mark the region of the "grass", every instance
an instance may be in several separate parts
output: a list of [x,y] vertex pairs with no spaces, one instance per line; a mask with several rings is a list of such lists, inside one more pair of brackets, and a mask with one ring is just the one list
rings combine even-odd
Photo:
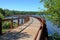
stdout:
[[8,29],[2,29],[3,34],[4,33],[8,31]]

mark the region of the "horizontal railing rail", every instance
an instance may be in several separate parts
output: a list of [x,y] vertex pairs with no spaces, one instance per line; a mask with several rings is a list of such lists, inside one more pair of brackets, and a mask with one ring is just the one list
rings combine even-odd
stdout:
[[41,25],[38,31],[37,32],[36,36],[35,36],[34,40],[37,40],[39,33],[40,29],[41,30],[41,34],[40,35],[39,40],[48,40],[48,34],[46,26],[46,22],[45,24],[46,21],[42,18],[34,16],[36,18],[41,22]]

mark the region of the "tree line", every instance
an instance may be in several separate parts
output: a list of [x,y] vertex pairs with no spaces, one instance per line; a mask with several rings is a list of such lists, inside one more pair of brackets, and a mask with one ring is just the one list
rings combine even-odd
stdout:
[[0,18],[4,18],[6,16],[18,15],[36,15],[36,14],[40,15],[41,13],[41,15],[45,13],[44,12],[40,12],[30,11],[20,11],[14,10],[4,9],[0,8]]
[[3,16],[7,16],[16,15],[34,15],[38,13],[39,12],[27,11],[18,11],[14,10],[4,9],[0,8],[0,19],[2,17],[3,19]]

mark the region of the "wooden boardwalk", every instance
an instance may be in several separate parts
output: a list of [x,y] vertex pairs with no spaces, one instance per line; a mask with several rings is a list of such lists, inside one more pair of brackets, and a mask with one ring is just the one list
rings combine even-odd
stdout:
[[[0,40],[35,40],[36,35],[41,25],[41,22],[37,19],[33,17],[30,17],[30,21],[26,23],[21,26],[17,27],[19,28],[14,29],[7,33],[1,36],[0,35]],[[39,32],[39,36],[36,37],[38,37],[37,40],[39,40],[39,38],[41,34],[41,29]]]

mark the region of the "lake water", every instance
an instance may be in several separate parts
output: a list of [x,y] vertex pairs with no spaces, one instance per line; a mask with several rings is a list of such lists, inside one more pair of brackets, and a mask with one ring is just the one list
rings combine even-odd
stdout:
[[[60,35],[60,28],[58,28],[58,26],[53,24],[53,22],[52,22],[46,18],[45,15],[40,15],[44,17],[45,17],[46,23],[48,31],[48,34],[52,34],[57,33]],[[50,16],[50,15],[49,14],[49,16]]]
[[[46,23],[48,31],[48,34],[53,34],[57,32],[60,36],[60,27],[59,29],[56,25],[52,25],[54,24],[49,20],[48,21],[46,17],[45,20],[46,18]],[[24,23],[24,19],[20,19],[20,24]],[[8,18],[13,18],[11,17],[15,18],[17,17],[12,17],[14,16],[10,17],[5,17]],[[15,22],[17,22],[17,20],[12,21]],[[38,15],[34,15],[32,16],[36,16]],[[43,16],[45,16],[44,14]],[[42,16],[42,15],[41,14],[41,16]]]
[[46,20],[47,30],[48,28],[48,34],[53,34],[57,32],[60,36],[60,28],[59,28],[50,21],[48,20]]

